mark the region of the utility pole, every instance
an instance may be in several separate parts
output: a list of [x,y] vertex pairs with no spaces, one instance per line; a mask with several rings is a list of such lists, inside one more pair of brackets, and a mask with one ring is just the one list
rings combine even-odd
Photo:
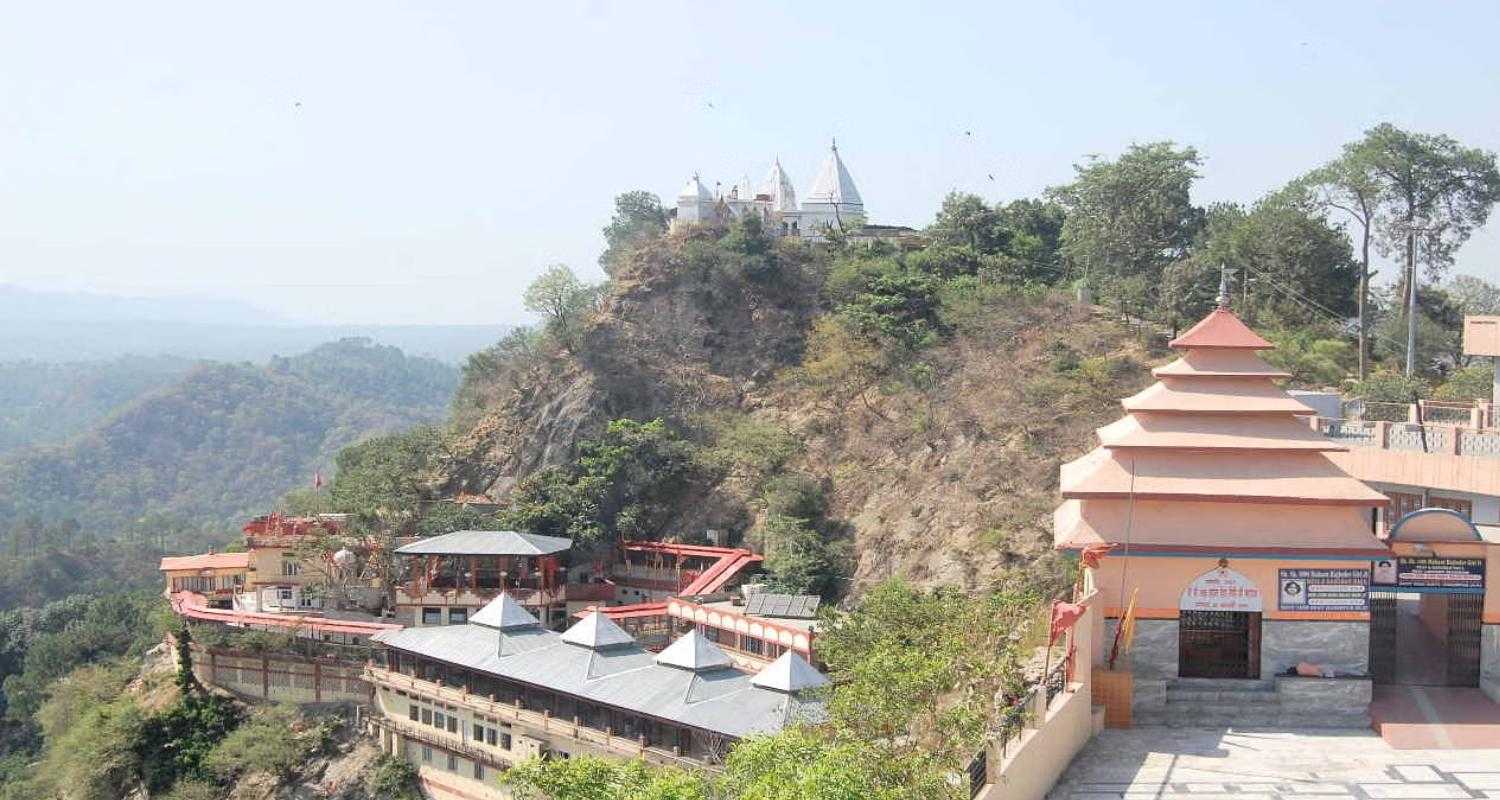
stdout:
[[1414,374],[1416,354],[1417,328],[1417,264],[1416,257],[1417,233],[1426,229],[1412,225],[1408,230],[1407,253],[1407,312],[1408,322],[1405,370],[1405,376],[1411,378]]

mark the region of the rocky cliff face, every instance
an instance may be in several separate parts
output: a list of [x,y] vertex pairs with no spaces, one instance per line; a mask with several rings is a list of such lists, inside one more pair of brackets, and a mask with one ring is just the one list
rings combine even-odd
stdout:
[[[680,430],[697,431],[704,412],[744,413],[790,433],[804,446],[788,467],[822,480],[848,561],[852,589],[893,575],[932,585],[984,586],[1014,567],[1052,562],[1050,528],[1059,464],[1091,448],[1093,429],[1118,415],[1116,401],[1145,383],[1147,352],[1129,329],[1055,294],[1018,293],[990,298],[974,318],[921,355],[923,381],[876,378],[856,392],[831,392],[800,379],[810,334],[827,310],[818,301],[828,256],[796,243],[779,243],[767,259],[735,259],[695,238],[669,237],[636,254],[619,274],[573,348],[553,354],[461,432],[449,474],[449,489],[483,490],[502,500],[518,478],[568,457],[574,444],[615,417],[664,418]],[[731,478],[685,500],[668,536],[697,537],[705,528],[752,529],[762,510],[744,484]]]

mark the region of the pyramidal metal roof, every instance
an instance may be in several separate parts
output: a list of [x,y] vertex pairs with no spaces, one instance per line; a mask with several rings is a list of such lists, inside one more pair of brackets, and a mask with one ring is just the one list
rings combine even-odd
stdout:
[[495,555],[532,556],[549,555],[569,550],[572,545],[572,539],[511,531],[490,531],[462,530],[413,542],[396,549],[396,553],[406,555]]
[[771,690],[789,693],[821,687],[829,684],[830,680],[794,651],[788,650],[752,678],[752,685]]
[[472,624],[479,625],[504,631],[530,627],[540,627],[540,621],[531,614],[507,593],[502,592],[497,598],[491,601],[474,614],[469,620]]
[[830,153],[820,169],[808,193],[804,199],[804,203],[826,203],[862,206],[862,199],[847,169],[841,159],[835,142],[831,147]]
[[631,644],[636,640],[602,613],[596,610],[590,613],[561,634],[562,641],[596,650],[609,647]]
[[656,656],[655,661],[658,665],[670,666],[693,671],[698,671],[731,666],[733,662],[724,652],[695,628],[678,639]]

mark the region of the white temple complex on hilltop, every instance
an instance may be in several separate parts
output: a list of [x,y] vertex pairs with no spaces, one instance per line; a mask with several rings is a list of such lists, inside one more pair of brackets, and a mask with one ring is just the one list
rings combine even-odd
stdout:
[[675,223],[701,223],[724,222],[757,213],[767,224],[767,230],[775,234],[818,240],[831,228],[867,238],[902,237],[915,234],[916,230],[897,226],[868,225],[863,201],[851,175],[841,158],[835,141],[800,205],[796,190],[777,158],[760,188],[754,188],[747,176],[724,192],[717,186],[711,191],[695,173],[676,198]]

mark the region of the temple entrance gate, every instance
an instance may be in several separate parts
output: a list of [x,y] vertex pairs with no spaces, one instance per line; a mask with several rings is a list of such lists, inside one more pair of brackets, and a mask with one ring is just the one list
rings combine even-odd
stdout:
[[1197,577],[1182,593],[1179,603],[1178,632],[1178,675],[1187,678],[1260,679],[1262,602],[1260,589],[1244,575],[1229,568],[1226,561],[1221,560],[1218,567]]
[[1261,614],[1249,612],[1186,610],[1179,615],[1179,677],[1259,679],[1260,675]]
[[1402,589],[1371,591],[1370,667],[1372,680],[1378,684],[1466,687],[1478,687],[1480,677],[1483,594],[1427,592]]

